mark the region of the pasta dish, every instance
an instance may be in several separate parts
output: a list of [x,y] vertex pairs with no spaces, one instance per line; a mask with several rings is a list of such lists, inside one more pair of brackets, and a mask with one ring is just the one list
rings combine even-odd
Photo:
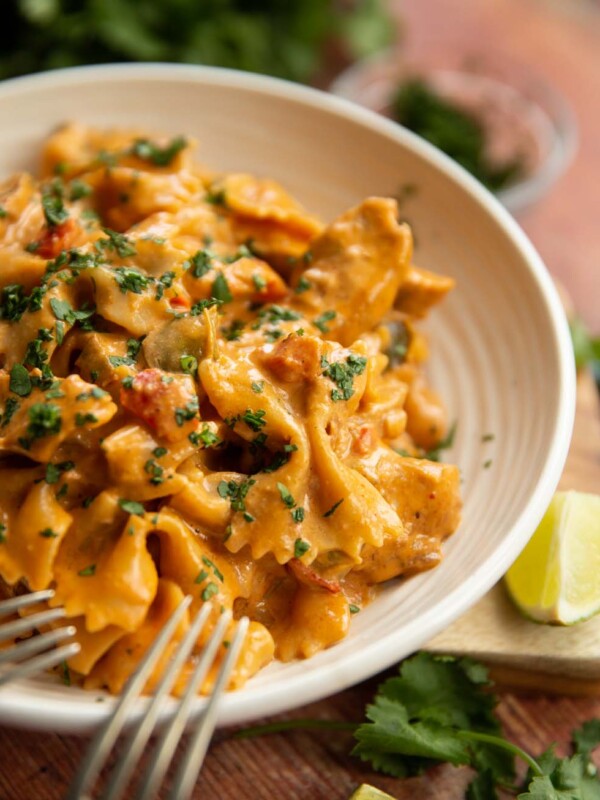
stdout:
[[[252,619],[232,684],[237,687],[273,659],[307,658],[340,640],[381,582],[429,569],[440,563],[442,541],[457,528],[460,512],[458,467],[437,462],[436,451],[447,432],[446,412],[422,373],[428,345],[414,324],[453,287],[453,280],[413,265],[411,228],[399,221],[396,200],[370,197],[325,226],[272,179],[244,174],[214,174],[195,164],[189,138],[153,139],[137,132],[103,131],[70,123],[53,134],[42,149],[40,180],[22,172],[0,186],[0,571],[4,593],[55,588],[51,605],[64,606],[82,649],[67,664],[73,682],[118,693],[160,628],[186,594],[193,596],[191,612],[210,602],[215,620],[224,608]],[[169,648],[155,673],[162,675]]]

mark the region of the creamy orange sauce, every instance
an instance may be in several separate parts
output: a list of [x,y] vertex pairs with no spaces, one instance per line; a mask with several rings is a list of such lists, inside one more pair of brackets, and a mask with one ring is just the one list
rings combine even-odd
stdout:
[[[410,228],[398,222],[395,200],[372,197],[325,226],[271,179],[243,174],[212,175],[195,164],[188,140],[149,140],[141,134],[68,125],[51,136],[43,149],[41,179],[21,173],[0,186],[0,573],[6,586],[36,590],[51,587],[76,627],[81,650],[68,664],[83,686],[118,692],[165,620],[186,594],[193,596],[192,615],[205,602],[214,607],[213,623],[224,608],[253,620],[232,685],[238,686],[272,659],[307,658],[345,637],[352,617],[372,598],[375,584],[436,566],[442,542],[459,525],[459,469],[422,458],[446,433],[445,413],[421,371],[428,347],[413,324],[452,288],[453,281],[414,266]],[[189,614],[180,625],[181,636],[189,625]]]

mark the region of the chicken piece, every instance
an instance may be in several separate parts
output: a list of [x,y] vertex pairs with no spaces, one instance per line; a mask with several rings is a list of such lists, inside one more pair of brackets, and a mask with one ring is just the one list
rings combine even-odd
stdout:
[[264,355],[262,360],[265,366],[273,372],[277,379],[285,383],[297,383],[313,380],[323,372],[320,365],[321,351],[321,342],[313,337],[291,334],[277,343],[271,352]]
[[380,582],[393,577],[421,571],[435,566],[441,559],[440,545],[442,541],[456,529],[460,521],[461,502],[459,489],[460,473],[456,466],[421,459],[402,457],[387,447],[383,447],[377,452],[378,458],[369,457],[362,465],[357,459],[352,465],[375,483],[401,519],[407,535],[397,537],[386,535],[381,548],[364,545],[361,555],[363,563],[358,569],[371,581]]
[[434,273],[422,268],[411,265],[405,278],[398,291],[394,304],[395,308],[409,315],[419,318],[424,317],[429,311],[432,306],[440,302],[454,286],[455,282],[452,278]]
[[346,212],[329,226],[311,245],[312,262],[308,269],[303,266],[295,268],[291,282],[293,286],[298,286],[301,279],[308,288],[296,297],[294,303],[308,317],[316,317],[325,312],[331,314],[324,336],[348,346],[365,332],[372,329],[392,307],[398,290],[407,275],[412,251],[412,237],[408,226],[397,222],[397,204],[393,199],[369,198],[358,206]]
[[186,375],[172,375],[161,370],[152,368],[138,373],[135,377],[130,388],[121,388],[121,405],[143,421],[158,438],[168,442],[177,442],[185,438],[198,427],[198,399],[192,378]]

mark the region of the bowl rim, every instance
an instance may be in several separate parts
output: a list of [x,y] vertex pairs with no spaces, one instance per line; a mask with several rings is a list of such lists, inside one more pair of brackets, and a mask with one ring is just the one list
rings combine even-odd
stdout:
[[[502,576],[524,546],[540,520],[558,483],[569,447],[575,413],[575,368],[568,325],[557,291],[543,262],[524,232],[497,199],[461,167],[427,142],[377,113],[320,90],[298,85],[281,79],[217,67],[156,63],[130,63],[74,67],[14,78],[0,83],[0,100],[9,99],[21,93],[46,87],[65,90],[74,85],[90,84],[99,81],[164,81],[226,87],[283,98],[340,116],[391,140],[422,158],[452,181],[460,191],[469,195],[498,226],[520,254],[534,282],[546,309],[559,373],[557,411],[544,462],[534,489],[516,521],[495,551],[466,578],[464,583],[445,597],[443,603],[429,609],[407,628],[400,648],[393,631],[357,652],[346,665],[324,664],[283,681],[277,678],[253,692],[252,687],[226,694],[220,707],[219,724],[234,724],[269,714],[273,715],[323,698],[357,683],[392,665],[400,659],[423,644],[423,629],[429,640],[480,599]],[[0,717],[3,723],[61,732],[86,732],[96,727],[110,713],[115,701],[79,703],[77,689],[68,703],[57,693],[56,699],[29,697],[26,682],[7,686],[0,694]],[[199,698],[196,713],[202,712],[204,701]],[[134,717],[143,710],[143,702]]]

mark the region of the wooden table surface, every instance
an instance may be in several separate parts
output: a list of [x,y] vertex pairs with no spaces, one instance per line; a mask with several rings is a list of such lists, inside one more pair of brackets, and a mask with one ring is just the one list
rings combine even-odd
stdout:
[[[590,0],[454,0],[422,0],[397,4],[413,47],[425,46],[432,34],[473,53],[483,48],[514,57],[548,75],[568,98],[580,121],[580,150],[572,167],[550,194],[520,220],[554,273],[568,289],[576,306],[591,328],[600,333],[599,279],[600,275],[600,180],[600,13]],[[193,797],[223,800],[345,800],[359,783],[369,782],[403,800],[410,798],[454,800],[463,797],[470,772],[443,765],[418,778],[399,781],[376,775],[348,756],[352,738],[345,734],[297,732],[244,741],[233,741],[226,731],[216,735]],[[0,800],[60,800],[81,758],[86,741],[67,736],[0,729]],[[571,730],[586,720],[600,716],[600,698],[502,690],[498,712],[507,737],[535,755],[554,741],[564,754]],[[330,719],[359,720],[382,675],[289,715]],[[570,486],[600,487],[600,449],[585,441],[586,420],[599,413],[594,402],[578,412],[579,435],[574,439],[569,465]]]

